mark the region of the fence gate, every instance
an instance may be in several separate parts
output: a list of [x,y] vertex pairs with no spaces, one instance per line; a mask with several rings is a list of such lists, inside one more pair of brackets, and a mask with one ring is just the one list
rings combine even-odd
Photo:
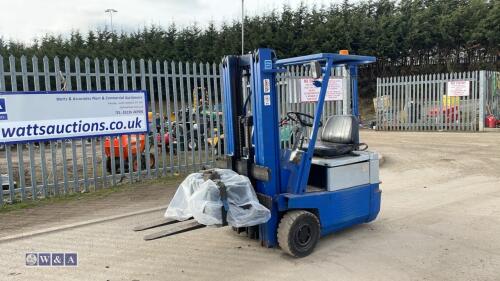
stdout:
[[482,131],[484,126],[485,104],[487,83],[490,79],[491,73],[484,71],[439,74],[377,78],[377,95],[374,100],[377,120],[377,130],[392,131]]
[[485,73],[485,91],[486,93],[484,101],[485,109],[485,114],[491,114],[495,115],[497,119],[500,119],[500,72],[489,71]]

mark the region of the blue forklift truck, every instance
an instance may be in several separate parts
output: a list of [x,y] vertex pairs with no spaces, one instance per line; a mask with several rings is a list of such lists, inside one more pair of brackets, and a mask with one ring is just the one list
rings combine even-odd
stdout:
[[[266,223],[256,226],[234,229],[260,241],[264,247],[279,247],[287,253],[296,257],[305,257],[313,251],[320,237],[351,226],[372,221],[376,218],[380,210],[381,192],[379,186],[378,153],[366,151],[367,146],[359,142],[359,126],[357,88],[357,66],[375,61],[375,57],[328,53],[323,53],[277,60],[273,49],[261,48],[250,54],[238,56],[226,56],[223,61],[224,106],[226,155],[218,161],[219,167],[230,169],[248,177],[251,181],[260,203],[271,211],[271,218]],[[321,88],[314,116],[299,112],[287,112],[287,117],[298,125],[294,137],[294,145],[290,148],[283,148],[280,142],[278,100],[276,85],[276,75],[291,66],[305,66],[314,80],[314,86]],[[351,73],[352,105],[353,116],[330,116],[324,124],[320,121],[332,67],[345,66]],[[137,227],[133,230],[139,231],[159,226],[173,224],[167,229],[145,236],[145,241],[205,227],[194,221],[179,223],[174,220],[165,219]]]

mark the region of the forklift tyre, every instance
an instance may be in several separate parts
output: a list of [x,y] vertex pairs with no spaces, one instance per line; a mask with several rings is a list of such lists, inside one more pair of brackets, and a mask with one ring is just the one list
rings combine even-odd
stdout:
[[112,162],[111,164],[111,159],[110,157],[106,157],[106,169],[107,173],[111,173],[112,171],[112,166],[111,168]]
[[[106,157],[106,170],[108,174],[112,174],[112,158],[110,157]],[[120,171],[120,159],[119,157],[115,157],[115,168],[114,166],[115,173],[116,173]],[[125,170],[128,170],[128,163],[125,159],[124,161],[125,167]]]
[[[153,153],[149,153],[150,169],[153,169],[155,166],[155,158]],[[141,169],[144,170],[147,168],[146,163],[146,157],[145,155],[141,155]]]
[[219,156],[218,148],[217,144],[213,144],[215,145],[210,145],[209,147],[213,155],[217,157]]
[[286,213],[280,221],[278,229],[278,242],[283,251],[295,257],[304,257],[312,253],[320,237],[320,223],[316,215],[310,212],[302,210],[294,210]]
[[132,162],[132,166],[133,172],[135,172],[139,171],[139,167],[138,162],[136,156],[133,156]]
[[192,150],[197,151],[198,149],[198,142],[197,138],[193,138],[188,140],[188,144],[187,147],[189,151],[194,151]]
[[149,153],[150,161],[150,169],[151,169],[155,168],[156,160],[154,154],[155,153]]

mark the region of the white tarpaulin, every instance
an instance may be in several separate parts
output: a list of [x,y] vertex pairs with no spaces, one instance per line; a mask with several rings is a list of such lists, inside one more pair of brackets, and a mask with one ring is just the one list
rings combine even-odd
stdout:
[[[223,205],[219,191],[219,187],[214,180],[204,178],[203,173],[191,173],[179,186],[165,213],[165,217],[182,221],[192,217],[198,222],[205,225],[222,225],[222,214],[221,209]],[[227,215],[227,221],[229,225],[236,227],[241,227],[252,226],[264,223],[269,220],[271,215],[269,210],[260,204],[253,188],[248,178],[228,169],[214,169],[214,171],[220,175],[220,181],[225,185],[227,193],[227,200],[229,208]]]
[[[320,90],[322,88],[313,85],[314,79],[305,78],[300,80],[301,82],[301,102],[314,102],[318,101]],[[325,101],[336,101],[343,100],[343,79],[339,78],[330,78],[328,84],[327,91]]]

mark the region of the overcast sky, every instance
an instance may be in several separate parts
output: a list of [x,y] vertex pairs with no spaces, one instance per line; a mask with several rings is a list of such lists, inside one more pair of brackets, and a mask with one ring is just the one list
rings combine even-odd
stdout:
[[[128,31],[137,29],[152,24],[166,26],[173,22],[180,26],[184,26],[196,22],[204,27],[211,20],[218,24],[224,21],[229,21],[241,18],[241,0],[236,0],[0,0],[0,36],[5,40],[17,40],[27,43],[47,33],[58,34],[67,34],[73,30],[78,29],[85,32],[91,29],[102,28],[109,23],[109,16],[103,12],[109,7],[118,10],[113,19],[114,29],[118,31],[123,30]],[[314,4],[319,5],[323,4],[327,5],[332,2],[337,3],[341,0],[245,0],[245,7],[248,15],[261,14],[274,8],[280,8],[285,2],[295,8],[301,1],[310,6]]]

